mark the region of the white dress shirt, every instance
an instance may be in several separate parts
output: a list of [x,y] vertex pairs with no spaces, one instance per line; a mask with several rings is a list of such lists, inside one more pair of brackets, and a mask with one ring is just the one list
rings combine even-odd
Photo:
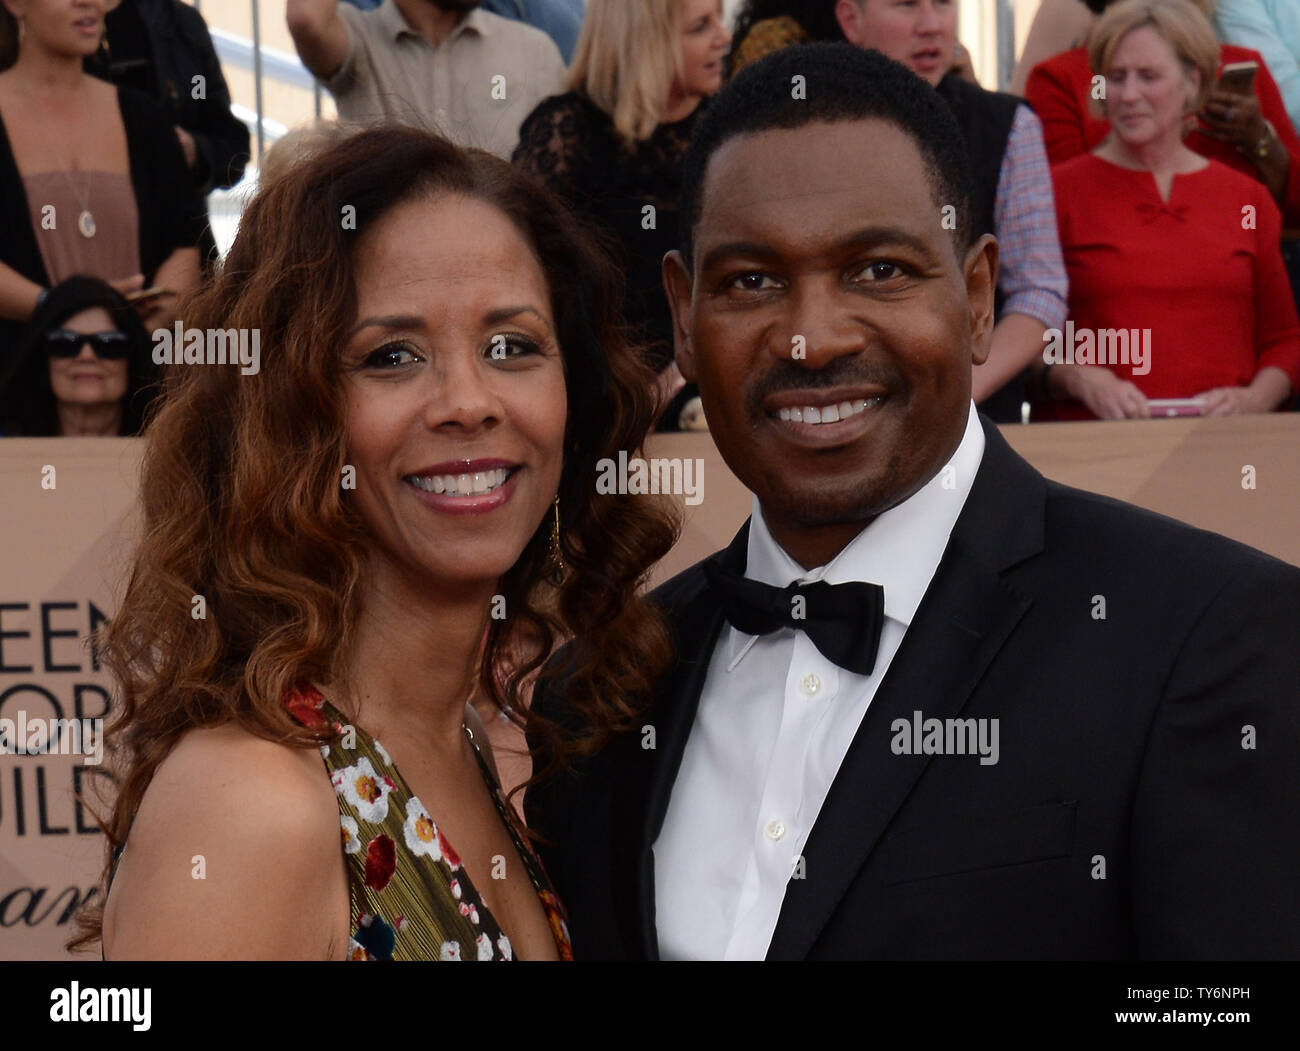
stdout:
[[[712,655],[696,715],[653,854],[658,942],[662,959],[764,959],[778,920],[788,880],[797,873],[802,851],[844,757],[937,568],[982,459],[986,439],[972,403],[963,437],[949,464],[909,499],[877,517],[827,565],[806,571],[772,540],[755,497],[750,527],[745,576],[781,588],[797,581],[871,581],[883,585],[885,618],[873,673],[865,676],[842,669],[823,656],[803,631],[787,628],[762,637],[748,636],[726,623]],[[804,867],[803,878],[817,878]]]

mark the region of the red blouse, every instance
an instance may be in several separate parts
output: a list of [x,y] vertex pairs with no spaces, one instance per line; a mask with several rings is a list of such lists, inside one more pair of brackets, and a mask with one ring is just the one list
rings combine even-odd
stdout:
[[[1089,109],[1093,76],[1085,47],[1058,54],[1032,68],[1024,95],[1041,120],[1050,164],[1056,165],[1095,148],[1110,131],[1109,121],[1096,118]],[[1226,44],[1220,46],[1220,66],[1231,62],[1254,61],[1260,65],[1255,79],[1255,91],[1263,117],[1271,121],[1291,160],[1282,211],[1288,225],[1300,226],[1300,143],[1275,82],[1258,51]],[[1258,180],[1257,169],[1233,146],[1193,130],[1184,143],[1194,151]]]
[[[1149,372],[1135,375],[1132,365],[1105,363],[1119,376],[1134,383],[1149,398],[1189,398],[1216,387],[1247,386],[1262,367],[1275,366],[1287,372],[1294,391],[1300,388],[1300,325],[1279,248],[1281,213],[1263,185],[1213,161],[1200,171],[1174,176],[1169,202],[1162,202],[1152,172],[1124,168],[1088,153],[1052,169],[1061,244],[1069,278],[1069,309],[1078,347],[1082,330],[1150,330]],[[1059,419],[1093,418],[1079,403],[1053,404]],[[1254,229],[1249,226],[1247,206],[1253,207]]]

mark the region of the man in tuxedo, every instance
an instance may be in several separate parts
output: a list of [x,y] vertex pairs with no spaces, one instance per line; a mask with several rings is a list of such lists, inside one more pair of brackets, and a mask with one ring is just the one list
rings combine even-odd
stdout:
[[[1300,876],[1300,723],[1294,662],[1300,627],[1300,572],[1255,550],[1136,508],[1044,480],[971,405],[971,368],[988,354],[997,266],[996,240],[973,236],[960,133],[941,99],[902,65],[841,43],[784,49],[741,72],[703,116],[684,166],[681,249],[663,262],[681,372],[697,382],[718,451],[755,496],[753,514],[728,548],[682,573],[653,593],[675,635],[679,661],[647,702],[643,728],[527,792],[528,822],[546,837],[542,857],[568,910],[578,958],[750,959],[867,958],[1056,959],[1298,957],[1300,924],[1294,889]],[[561,682],[544,677],[533,702],[540,713],[578,730]]]

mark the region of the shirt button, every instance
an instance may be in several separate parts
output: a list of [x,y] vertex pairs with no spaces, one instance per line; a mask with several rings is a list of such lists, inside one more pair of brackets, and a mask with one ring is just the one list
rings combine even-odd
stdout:
[[804,676],[801,681],[801,687],[805,694],[811,696],[817,693],[821,686],[821,680],[819,676],[814,673],[809,673]]
[[785,823],[778,819],[774,819],[767,824],[765,828],[766,835],[773,841],[778,841],[784,836],[786,829]]

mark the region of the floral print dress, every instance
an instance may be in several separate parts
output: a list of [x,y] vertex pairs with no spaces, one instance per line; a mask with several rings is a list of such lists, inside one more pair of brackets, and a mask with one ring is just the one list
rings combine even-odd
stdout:
[[[348,868],[352,925],[348,958],[355,960],[513,960],[511,944],[481,899],[450,842],[405,782],[382,744],[357,726],[348,727],[342,715],[313,687],[301,687],[287,696],[285,706],[298,722],[310,727],[331,726],[345,736],[320,749],[339,804],[341,845]],[[516,816],[467,728],[479,766],[500,815],[525,866],[550,923],[560,960],[573,959],[564,911]]]

